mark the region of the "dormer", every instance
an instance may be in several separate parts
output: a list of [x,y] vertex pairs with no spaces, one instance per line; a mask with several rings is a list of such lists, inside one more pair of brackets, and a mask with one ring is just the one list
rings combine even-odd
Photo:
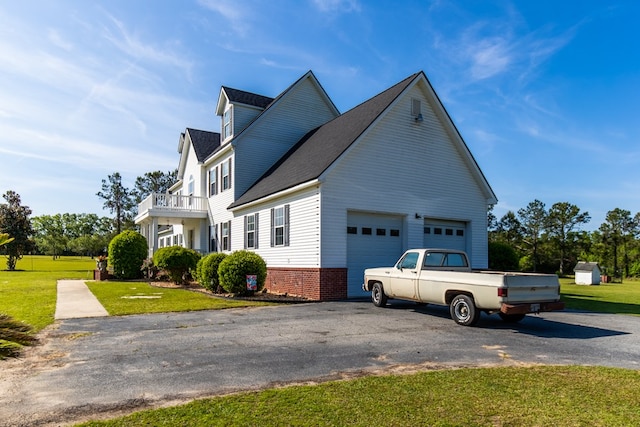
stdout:
[[221,140],[222,144],[229,142],[234,136],[238,134],[262,112],[273,100],[273,98],[223,86],[221,89],[216,109],[216,113],[221,119]]

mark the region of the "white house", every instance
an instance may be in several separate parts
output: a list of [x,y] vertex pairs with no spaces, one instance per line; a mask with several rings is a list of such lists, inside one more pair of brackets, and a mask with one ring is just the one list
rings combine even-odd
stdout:
[[601,271],[598,264],[594,262],[585,262],[581,261],[577,263],[574,269],[575,277],[575,284],[595,285],[599,285],[601,281]]
[[[179,139],[179,180],[168,194],[153,194],[140,204],[136,221],[149,242],[150,256],[160,245],[179,244],[207,253],[214,251],[229,252],[242,249],[255,251],[265,259],[269,270],[265,287],[272,292],[303,296],[315,300],[342,299],[366,295],[361,289],[363,268],[391,264],[409,247],[444,247],[467,250],[474,268],[487,268],[487,208],[498,201],[493,191],[423,72],[416,73],[341,115],[314,75],[310,70],[274,99],[226,87],[221,88],[216,110],[220,120],[221,134],[187,128]],[[158,232],[172,225],[170,237],[166,230],[161,242]]]

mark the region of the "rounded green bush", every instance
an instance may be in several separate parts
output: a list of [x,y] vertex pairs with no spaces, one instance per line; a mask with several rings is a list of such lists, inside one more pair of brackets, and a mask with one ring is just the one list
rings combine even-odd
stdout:
[[180,246],[163,247],[156,251],[153,257],[153,261],[155,266],[165,271],[169,276],[171,280],[177,284],[181,284],[185,282],[186,274],[193,270],[195,270],[201,255],[194,250],[185,248]]
[[136,231],[130,230],[125,230],[113,238],[109,244],[108,253],[109,262],[113,267],[113,272],[116,277],[120,279],[131,279],[140,278],[142,274],[141,269],[142,264],[148,253],[147,239]]
[[196,278],[201,286],[213,292],[218,292],[219,283],[218,270],[219,264],[228,256],[223,253],[212,253],[205,256],[199,260],[196,269]]
[[245,295],[253,293],[253,291],[247,291],[246,284],[246,275],[257,275],[257,292],[263,289],[266,280],[267,268],[265,261],[257,254],[253,252],[243,250],[234,252],[227,256],[220,264],[218,270],[220,285],[228,292],[241,295]]

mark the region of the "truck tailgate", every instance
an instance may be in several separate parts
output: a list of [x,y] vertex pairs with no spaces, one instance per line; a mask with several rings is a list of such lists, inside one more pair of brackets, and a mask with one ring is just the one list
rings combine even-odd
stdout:
[[558,301],[560,297],[559,292],[560,285],[556,275],[538,274],[507,274],[505,276],[505,283],[508,289],[508,295],[505,301],[510,304],[534,302]]

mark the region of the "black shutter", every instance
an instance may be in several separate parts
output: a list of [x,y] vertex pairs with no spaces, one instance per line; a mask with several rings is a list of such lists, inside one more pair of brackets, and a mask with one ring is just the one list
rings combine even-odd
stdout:
[[275,216],[275,209],[273,208],[272,207],[270,212],[271,218],[271,223],[270,227],[271,227],[270,233],[271,235],[270,246],[274,248],[275,242],[275,222],[274,224]]
[[259,235],[258,234],[258,224],[259,214],[257,213],[255,213],[254,226],[254,248],[257,249],[258,249],[258,240]]
[[290,242],[289,235],[289,228],[290,230],[289,223],[289,206],[288,204],[284,206],[284,246],[289,246],[289,240]]

